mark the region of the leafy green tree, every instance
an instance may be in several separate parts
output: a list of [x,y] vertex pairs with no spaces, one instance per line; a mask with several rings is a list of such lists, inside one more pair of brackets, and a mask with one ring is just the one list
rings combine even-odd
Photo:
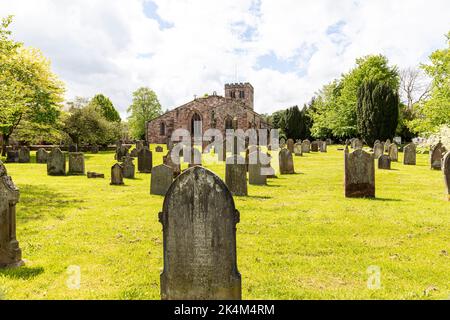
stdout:
[[382,140],[393,139],[398,125],[399,105],[399,97],[398,92],[392,89],[391,84],[387,83],[370,80],[366,80],[360,87],[358,93],[357,120],[358,131],[363,139],[371,146],[377,139]]
[[120,122],[121,120],[120,116],[118,112],[115,108],[113,104],[110,99],[102,94],[97,94],[90,100],[90,104],[101,112],[105,119],[106,119],[111,122]]
[[146,130],[146,123],[154,119],[162,114],[162,109],[155,92],[149,88],[145,87],[141,87],[133,93],[133,101],[127,110],[130,115],[128,118],[128,124],[131,136],[137,139],[144,139]]

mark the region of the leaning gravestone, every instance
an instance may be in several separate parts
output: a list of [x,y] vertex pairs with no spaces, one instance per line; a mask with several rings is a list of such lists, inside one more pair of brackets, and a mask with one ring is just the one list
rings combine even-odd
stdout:
[[16,239],[16,205],[19,201],[19,190],[14,184],[10,176],[7,175],[7,171],[3,163],[0,160],[0,268],[9,268],[18,267],[23,265],[21,250],[18,242]]
[[443,161],[442,166],[446,188],[447,198],[449,202],[450,200],[450,152],[447,152],[447,153],[444,157]]
[[225,178],[226,184],[233,195],[238,196],[248,196],[247,181],[247,167],[245,163],[245,159],[242,156],[236,155],[227,158],[226,165],[226,169]]
[[294,146],[294,152],[295,156],[302,156],[302,147],[301,143],[296,143]]
[[111,185],[124,185],[123,179],[122,166],[118,163],[117,163],[111,167]]
[[145,148],[144,148],[139,151],[138,156],[138,171],[141,173],[151,173],[152,167],[152,153],[149,149]]
[[133,162],[134,159],[129,155],[128,155],[123,158],[122,169],[123,178],[130,179],[134,179],[135,177],[135,166]]
[[377,141],[374,145],[373,151],[374,155],[374,158],[377,159],[384,154],[384,145],[382,143],[378,142]]
[[284,175],[287,174],[295,174],[294,168],[294,164],[292,155],[289,150],[286,149],[282,149],[279,154],[279,162],[280,174]]
[[152,169],[151,182],[150,190],[150,194],[156,195],[160,195],[165,196],[167,191],[172,183],[174,174],[172,169],[168,166],[163,164],[155,167]]
[[305,140],[303,141],[302,142],[302,153],[310,153],[311,148],[311,144],[309,140]]
[[389,149],[388,154],[391,160],[391,162],[398,162],[398,148],[397,144],[393,143],[389,146]]
[[7,150],[7,156],[6,163],[18,163],[19,161],[19,151],[14,149],[10,147],[8,147]]
[[25,146],[21,146],[19,149],[19,163],[30,163],[30,152],[29,148]]
[[43,164],[47,163],[48,156],[49,154],[45,149],[41,148],[36,152],[36,162],[40,164]]
[[413,143],[411,143],[406,146],[405,146],[403,151],[404,157],[403,161],[404,165],[416,165],[416,145]]
[[263,167],[261,164],[261,160],[265,155],[258,151],[256,151],[249,154],[249,162],[248,166],[249,178],[249,184],[252,185],[266,185],[267,183],[267,176],[263,174],[263,170],[262,172]]
[[391,170],[391,161],[390,156],[382,154],[378,159],[378,168],[382,170]]
[[292,153],[294,153],[294,140],[292,139],[288,139],[287,142],[287,149]]
[[75,152],[73,153],[69,153],[69,168],[68,175],[85,175],[85,167],[84,154],[80,152]]
[[161,290],[161,299],[166,300],[241,300],[241,276],[238,271],[237,265],[236,242],[236,225],[239,221],[239,213],[236,209],[232,195],[223,181],[212,172],[202,167],[194,167],[186,171],[176,179],[169,189],[164,199],[163,210],[159,215],[159,219],[163,226],[164,269],[160,276]]
[[49,154],[47,161],[47,174],[51,176],[64,176],[66,173],[66,167],[65,154],[58,148],[54,148]]
[[373,156],[361,149],[357,149],[351,153],[348,152],[348,148],[346,148],[345,153],[345,196],[357,198],[366,197],[375,197],[375,170]]
[[430,159],[431,169],[436,170],[441,170],[442,164],[442,159],[446,151],[446,150],[442,143],[440,141],[437,145],[431,148],[430,157]]

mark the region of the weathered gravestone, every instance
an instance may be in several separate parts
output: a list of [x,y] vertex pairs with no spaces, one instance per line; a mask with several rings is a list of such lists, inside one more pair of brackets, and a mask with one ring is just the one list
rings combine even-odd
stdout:
[[135,147],[135,149],[131,150],[130,155],[131,157],[136,158],[138,157],[138,151]]
[[163,163],[171,168],[173,172],[174,178],[181,174],[181,167],[180,156],[177,157],[175,154],[176,159],[172,159],[172,152],[170,151],[166,154],[168,155],[163,156]]
[[138,152],[144,148],[144,141],[140,140],[138,140],[137,142],[136,140],[135,150],[137,150],[137,152]]
[[59,148],[55,148],[49,153],[47,161],[47,174],[51,176],[64,176],[66,173],[66,162],[65,155]]
[[25,146],[21,146],[19,149],[19,163],[29,163],[30,161],[30,152],[29,148]]
[[445,181],[447,197],[448,201],[450,201],[450,152],[447,152],[447,153],[444,157],[442,165],[442,168],[444,176],[444,181]]
[[6,163],[18,163],[19,161],[19,151],[12,148],[13,147],[8,147],[7,150],[7,156]]
[[404,147],[403,153],[404,155],[403,161],[404,165],[416,165],[416,145],[413,143],[411,143]]
[[123,158],[123,163],[120,165],[122,166],[122,170],[123,178],[132,179],[136,178],[135,177],[135,166],[133,162],[134,158],[133,158],[129,155],[128,155]]
[[311,144],[311,152],[318,152],[319,150],[319,142],[317,141],[313,141]]
[[194,167],[186,171],[176,179],[169,189],[164,199],[163,210],[159,215],[159,219],[163,226],[164,268],[160,278],[161,288],[161,299],[166,300],[241,300],[241,276],[238,271],[237,265],[236,242],[236,225],[239,221],[239,213],[236,209],[232,195],[223,181],[212,172],[202,167]]
[[124,145],[120,142],[117,146],[115,155],[115,159],[118,161],[122,161],[123,158],[127,155],[129,151],[128,147]]
[[87,172],[87,178],[90,179],[104,178],[105,177],[104,174],[100,173],[92,172]]
[[391,160],[391,162],[398,162],[398,148],[397,144],[393,143],[389,146],[389,149],[388,154]]
[[292,153],[294,153],[294,140],[292,139],[288,139],[287,142],[287,149]]
[[261,163],[262,159],[267,156],[258,151],[256,151],[249,154],[249,162],[248,166],[249,178],[249,184],[252,185],[266,185],[267,183],[267,177],[264,173],[263,171],[263,167]]
[[356,138],[352,140],[352,148],[355,149],[363,149],[363,143],[360,139]]
[[151,173],[152,167],[152,153],[149,149],[145,148],[144,148],[139,151],[138,156],[138,171],[141,173]]
[[48,158],[49,154],[45,149],[41,148],[36,151],[36,162],[40,164],[44,164],[47,163]]
[[3,163],[0,160],[0,268],[9,268],[18,267],[23,265],[21,250],[18,242],[16,239],[16,205],[19,200],[19,190],[14,184],[10,176],[7,175],[7,171]]
[[284,175],[287,174],[295,174],[294,168],[294,164],[292,155],[289,150],[286,149],[282,149],[279,154],[279,164],[280,174]]
[[85,167],[84,154],[80,152],[76,152],[72,153],[69,153],[69,168],[68,175],[85,175]]
[[440,141],[437,145],[431,148],[430,157],[430,159],[431,169],[436,170],[441,170],[442,166],[442,159],[446,151],[446,150],[442,143]]
[[123,178],[122,166],[118,163],[117,163],[113,165],[111,169],[111,185],[124,185]]
[[309,140],[305,140],[303,141],[302,142],[302,153],[310,153],[311,148],[311,144]]
[[234,194],[232,195],[241,196],[248,196],[247,181],[247,167],[245,163],[245,159],[242,156],[236,155],[227,158],[226,165],[226,169],[225,180],[229,190]]
[[378,168],[382,170],[391,170],[391,161],[390,156],[382,154],[378,159]]
[[295,156],[300,156],[304,155],[302,153],[302,147],[301,143],[296,143],[294,146],[294,152]]
[[152,169],[151,179],[150,194],[156,195],[160,195],[165,196],[167,191],[172,183],[174,174],[172,168],[166,165],[160,165],[153,168]]
[[382,143],[378,142],[377,141],[374,145],[373,151],[374,155],[374,158],[377,159],[384,154],[384,145]]
[[327,153],[327,142],[325,141],[319,141],[319,148],[321,153]]
[[357,198],[364,197],[375,197],[375,170],[373,156],[361,149],[357,149],[350,154],[346,148],[345,155],[345,196]]
[[389,148],[391,144],[391,140],[389,139],[387,139],[384,145],[385,149],[386,154],[387,153],[389,152]]
[[155,153],[156,152],[160,153],[163,152],[163,148],[161,146],[157,146],[155,149]]

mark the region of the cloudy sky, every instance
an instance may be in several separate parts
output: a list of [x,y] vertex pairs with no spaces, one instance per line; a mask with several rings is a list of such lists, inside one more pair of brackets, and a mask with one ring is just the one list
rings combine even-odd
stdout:
[[194,95],[216,92],[223,95],[223,84],[230,82],[251,82],[255,89],[255,109],[262,113],[269,113],[282,108],[307,102],[318,89],[352,67],[356,58],[364,55],[381,53],[387,56],[391,63],[403,68],[425,62],[432,51],[445,46],[445,35],[450,29],[450,1],[444,0],[176,0],[0,0],[0,16],[15,15],[13,30],[15,39],[42,50],[51,59],[53,69],[66,84],[68,101],[78,95],[90,97],[97,93],[103,93],[111,98],[123,117],[131,100],[132,92],[140,86],[148,86],[155,90],[164,109],[170,109],[192,99]]

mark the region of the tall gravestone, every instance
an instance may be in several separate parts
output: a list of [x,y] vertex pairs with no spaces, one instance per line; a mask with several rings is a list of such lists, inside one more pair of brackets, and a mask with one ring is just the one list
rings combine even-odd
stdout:
[[36,151],[36,162],[40,164],[44,164],[47,163],[49,153],[45,150],[45,149],[41,148]]
[[391,161],[390,156],[382,154],[378,159],[378,168],[382,170],[391,170]]
[[284,175],[289,174],[295,174],[293,158],[292,155],[289,150],[285,149],[282,149],[279,154],[279,164],[280,174]]
[[14,184],[10,176],[7,175],[7,170],[0,160],[0,268],[7,268],[18,267],[23,265],[21,249],[19,248],[19,244],[16,238],[16,205],[19,201],[19,190]]
[[398,148],[397,144],[393,143],[389,146],[389,149],[388,154],[391,160],[391,162],[398,162]]
[[122,166],[118,163],[117,163],[113,165],[111,169],[111,185],[124,185],[123,178],[123,173]]
[[74,153],[69,153],[69,168],[68,175],[85,175],[85,165],[84,154],[80,152],[72,152]]
[[29,148],[25,146],[21,146],[19,149],[19,163],[30,163],[30,152]]
[[292,153],[294,153],[294,140],[292,139],[288,139],[287,142],[287,149]]
[[403,160],[404,165],[416,165],[416,145],[413,143],[411,143],[404,147],[403,152],[404,157]]
[[304,155],[302,153],[302,147],[301,143],[296,143],[294,146],[294,152],[295,156],[300,156]]
[[310,153],[311,148],[311,144],[309,140],[305,139],[307,140],[302,141],[302,153]]
[[261,161],[265,155],[258,151],[256,151],[249,154],[249,162],[248,166],[249,178],[249,184],[252,185],[266,185],[267,183],[267,177],[264,173],[263,171],[263,167],[261,163]]
[[227,158],[226,165],[226,169],[225,178],[226,184],[233,195],[238,196],[248,196],[247,179],[247,166],[243,157],[238,155],[234,155]]
[[444,176],[444,181],[445,181],[447,197],[448,201],[450,201],[450,152],[447,152],[445,156],[444,157],[442,164],[442,168]]
[[152,169],[151,182],[150,190],[150,194],[156,195],[160,195],[165,196],[167,191],[172,183],[174,174],[172,169],[168,166],[163,164],[155,167]]
[[51,176],[64,176],[66,173],[66,163],[65,154],[58,148],[54,148],[50,153],[47,160],[47,174]]
[[357,149],[351,153],[348,152],[348,148],[346,148],[345,153],[345,196],[348,197],[358,198],[365,197],[375,197],[375,168],[372,154],[367,153],[361,149]]
[[152,167],[152,153],[149,149],[145,148],[144,148],[139,151],[138,156],[138,171],[141,173],[151,173]]
[[442,166],[442,159],[446,151],[446,150],[442,143],[440,141],[437,145],[431,148],[430,157],[430,161],[431,169],[436,170],[441,170]]
[[374,158],[377,159],[382,155],[384,154],[384,145],[380,142],[377,141],[374,145],[373,151],[374,155]]
[[134,158],[133,158],[129,155],[128,155],[123,158],[122,168],[123,178],[130,179],[134,179],[135,177],[135,166],[133,162]]
[[164,269],[160,276],[161,290],[161,299],[166,300],[241,300],[241,277],[237,267],[236,240],[236,226],[240,218],[231,193],[221,179],[212,172],[202,167],[194,167],[187,170],[176,179],[169,189],[165,197],[162,212],[158,215],[163,227]]

